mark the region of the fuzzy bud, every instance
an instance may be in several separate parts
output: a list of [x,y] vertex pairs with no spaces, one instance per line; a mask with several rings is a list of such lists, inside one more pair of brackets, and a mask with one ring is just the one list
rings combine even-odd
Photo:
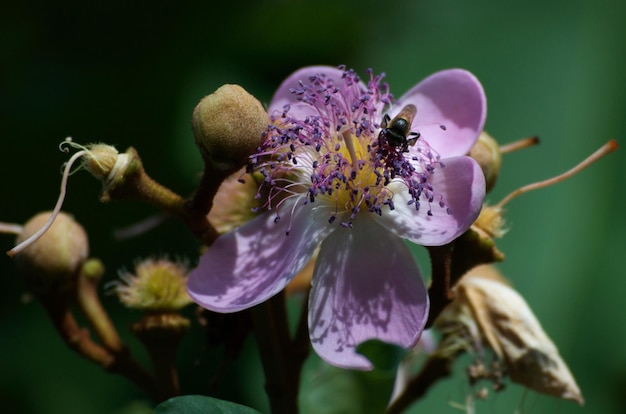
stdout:
[[[37,295],[67,292],[74,287],[80,270],[89,253],[88,238],[84,228],[69,215],[61,212],[56,218],[53,224],[41,238],[16,255],[14,259],[17,269],[24,277],[29,288]],[[24,225],[23,230],[17,237],[16,242],[18,244],[25,240],[41,228],[50,216],[52,212],[42,212],[33,217]]]
[[477,161],[481,168],[485,176],[486,184],[486,191],[489,192],[495,184],[500,171],[501,161],[501,155],[500,148],[496,140],[484,131],[480,135],[478,140],[470,151],[469,155]]
[[222,171],[235,171],[244,165],[250,155],[254,153],[261,142],[263,132],[267,130],[269,118],[261,103],[253,96],[238,85],[223,85],[213,93],[203,98],[193,111],[192,126],[196,143],[200,149],[205,163],[210,163],[215,168]]
[[105,144],[94,144],[89,147],[89,151],[84,158],[85,162],[85,167],[94,177],[103,181],[108,180],[115,167],[118,162],[119,153],[115,147]]

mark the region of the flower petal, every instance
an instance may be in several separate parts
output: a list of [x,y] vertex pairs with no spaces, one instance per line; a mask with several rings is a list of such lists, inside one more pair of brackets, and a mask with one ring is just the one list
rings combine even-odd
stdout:
[[338,84],[342,77],[343,71],[335,67],[327,66],[312,66],[299,69],[287,77],[279,87],[275,93],[268,108],[268,114],[273,115],[282,113],[285,105],[291,105],[290,116],[302,120],[307,116],[316,115],[318,114],[313,106],[300,102],[297,95],[290,91],[301,88],[300,82],[304,82],[308,86],[310,76],[324,75]]
[[[284,288],[288,283],[309,261],[318,245],[335,228],[328,224],[327,219],[314,213],[309,206],[297,206],[291,218],[286,214],[275,224],[275,213],[267,212],[233,231],[219,237],[201,258],[199,264],[190,274],[187,288],[192,299],[206,309],[224,313],[235,312],[251,307],[268,299]],[[280,208],[290,212],[295,201],[288,201]]]
[[372,363],[354,350],[356,346],[367,340],[375,339],[409,348],[416,344],[427,320],[429,305],[427,290],[409,250],[405,243],[368,218],[361,215],[354,221],[352,229],[338,229],[323,242],[316,263],[309,303],[309,329],[313,347],[321,358],[333,365],[346,368],[371,369]]
[[[486,98],[482,86],[476,77],[469,72],[461,69],[451,69],[438,72],[426,78],[410,90],[397,101],[397,113],[405,105],[411,103],[417,106],[417,114],[413,124],[413,130],[417,130],[437,152],[443,158],[467,154],[474,144],[483,128],[486,117]],[[441,129],[439,125],[445,125],[445,130]]]
[[[450,242],[466,231],[479,215],[485,194],[485,180],[482,170],[476,161],[466,156],[443,159],[445,167],[437,168],[431,177],[430,182],[435,192],[441,195],[446,206],[440,208],[437,196],[430,206],[426,200],[422,201],[419,210],[415,208],[415,204],[409,204],[411,197],[403,183],[396,181],[389,184],[395,193],[393,199],[395,209],[390,211],[385,210],[381,216],[374,215],[375,219],[384,227],[398,236],[420,245],[431,246],[443,245]],[[429,208],[433,215],[428,215]]]

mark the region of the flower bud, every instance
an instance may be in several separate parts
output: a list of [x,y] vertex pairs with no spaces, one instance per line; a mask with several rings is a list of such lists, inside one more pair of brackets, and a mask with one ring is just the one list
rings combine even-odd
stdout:
[[477,161],[484,173],[486,182],[486,191],[489,192],[495,184],[498,176],[501,164],[501,154],[499,144],[490,135],[483,131],[480,135],[478,140],[474,146],[470,151],[469,155]]
[[471,227],[475,230],[479,230],[485,233],[490,239],[501,238],[506,233],[505,224],[505,220],[503,216],[503,208],[498,205],[490,206],[492,205],[484,205],[479,216]]
[[105,144],[93,144],[89,146],[89,152],[83,157],[85,167],[94,177],[103,181],[108,180],[118,161],[119,153],[115,147]]
[[213,167],[223,171],[235,171],[244,165],[250,155],[254,153],[261,142],[263,132],[267,130],[269,119],[267,113],[259,101],[238,85],[223,85],[210,95],[204,97],[193,111],[192,126],[196,143],[200,149],[205,163],[211,163]]
[[[29,288],[37,295],[66,292],[73,288],[82,265],[88,257],[89,252],[87,235],[83,227],[67,214],[60,212],[52,225],[41,238],[16,255],[14,259],[18,270],[25,278]],[[33,217],[24,225],[23,230],[17,237],[16,242],[18,244],[25,240],[41,228],[50,216],[52,212],[42,212]]]

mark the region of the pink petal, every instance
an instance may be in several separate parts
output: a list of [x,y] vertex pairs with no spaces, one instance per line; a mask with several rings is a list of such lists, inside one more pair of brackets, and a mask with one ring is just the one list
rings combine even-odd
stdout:
[[300,82],[310,86],[309,77],[324,74],[328,79],[332,79],[338,86],[344,72],[335,67],[327,66],[312,66],[299,69],[287,77],[279,87],[275,93],[268,108],[268,114],[273,115],[282,113],[286,104],[291,106],[290,116],[303,120],[306,116],[317,115],[317,111],[310,105],[304,104],[297,100],[298,96],[289,91],[292,89],[297,89],[301,88]]
[[354,221],[352,229],[339,228],[323,242],[316,263],[309,303],[309,329],[313,347],[320,357],[334,366],[358,369],[372,369],[372,363],[354,350],[356,346],[367,340],[376,339],[408,348],[416,344],[427,320],[429,305],[427,291],[414,260],[405,243],[365,216],[361,215]]
[[[233,231],[220,236],[201,258],[199,264],[190,274],[187,288],[192,299],[204,308],[218,312],[226,313],[239,311],[253,306],[266,300],[282,290],[288,283],[309,261],[318,245],[334,228],[329,225],[326,218],[320,218],[312,211],[310,205],[297,207],[291,217],[287,213],[275,224],[275,213],[269,212],[264,214]],[[290,212],[293,204],[290,200],[281,207],[281,211]]]
[[[445,167],[436,169],[430,181],[435,192],[442,195],[446,204],[443,208],[438,205],[439,200],[437,196],[431,205],[422,197],[420,208],[416,209],[414,204],[409,205],[410,196],[405,185],[398,182],[392,182],[394,194],[393,200],[395,209],[390,211],[385,209],[381,216],[374,215],[375,219],[384,227],[398,236],[420,245],[431,246],[443,245],[450,242],[466,231],[479,215],[485,194],[485,181],[483,173],[477,162],[471,158],[466,156],[443,159]],[[447,207],[451,208],[451,214],[447,214]],[[430,207],[432,217],[427,214]]]
[[[424,79],[399,99],[395,106],[395,112],[399,112],[404,105],[411,103],[417,106],[417,114],[413,124],[413,130],[417,130],[421,135],[438,153],[443,158],[467,154],[476,141],[483,128],[486,117],[486,98],[482,86],[476,77],[471,73],[461,69],[451,69],[438,72]],[[445,125],[445,132],[440,126]]]

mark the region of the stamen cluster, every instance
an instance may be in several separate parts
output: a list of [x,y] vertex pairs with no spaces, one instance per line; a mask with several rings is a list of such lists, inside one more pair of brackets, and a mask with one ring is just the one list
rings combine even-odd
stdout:
[[[367,211],[382,215],[384,205],[394,210],[393,195],[398,188],[389,184],[401,181],[410,195],[409,203],[419,210],[425,201],[428,205],[427,215],[432,215],[433,204],[451,213],[443,198],[430,184],[430,178],[437,168],[444,167],[436,153],[422,136],[407,153],[391,145],[380,136],[380,124],[384,111],[391,106],[393,99],[388,90],[388,85],[381,82],[385,74],[374,76],[370,70],[367,85],[363,84],[355,72],[341,67],[343,74],[341,79],[331,79],[324,74],[311,76],[290,90],[298,104],[284,106],[281,112],[270,114],[271,123],[265,134],[265,140],[251,160],[248,171],[260,173],[264,179],[256,198],[265,200],[264,208],[271,209],[277,207],[289,197],[301,197],[304,204],[321,200],[332,207],[329,219],[330,224],[341,216],[340,225],[350,227],[358,212]],[[281,219],[277,212],[276,221]]]

